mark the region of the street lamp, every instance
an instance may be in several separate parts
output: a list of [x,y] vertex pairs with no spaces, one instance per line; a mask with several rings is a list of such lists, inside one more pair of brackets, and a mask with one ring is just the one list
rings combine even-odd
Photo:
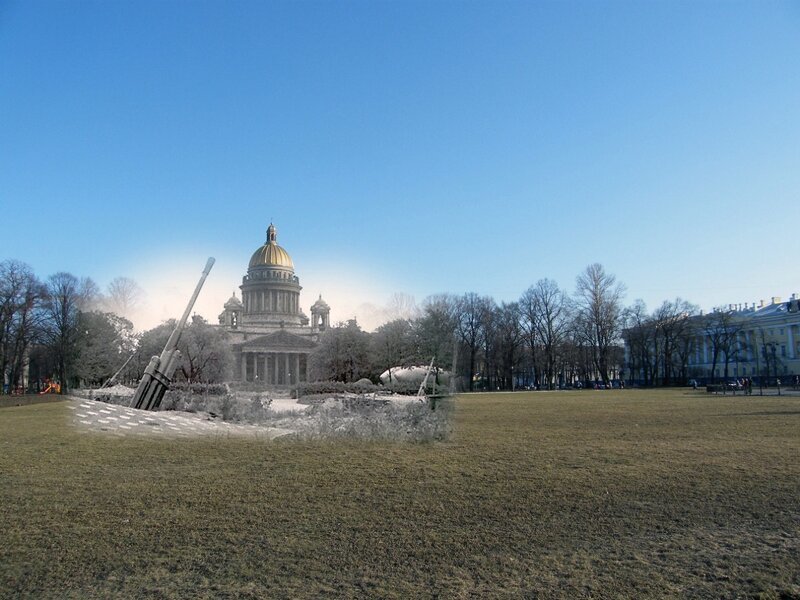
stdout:
[[778,378],[777,365],[777,355],[776,357],[777,343],[772,341],[771,345],[771,349],[773,361],[773,370],[777,389],[779,397],[781,395],[780,382]]

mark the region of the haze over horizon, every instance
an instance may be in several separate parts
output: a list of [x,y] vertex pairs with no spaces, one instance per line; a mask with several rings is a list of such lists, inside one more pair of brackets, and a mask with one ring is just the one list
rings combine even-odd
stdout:
[[212,323],[238,285],[271,220],[278,228],[278,241],[292,256],[301,285],[304,311],[321,293],[331,306],[333,322],[356,317],[369,329],[392,293],[410,294],[419,302],[432,293],[475,291],[501,301],[515,301],[528,286],[547,276],[571,293],[577,274],[596,261],[627,286],[626,305],[641,297],[651,309],[679,295],[705,309],[800,293],[797,224],[800,183],[800,8],[794,3],[463,3],[49,2],[5,2],[0,8],[0,196],[6,218],[0,256],[25,261],[43,278],[60,270],[94,278],[102,288],[117,275],[135,278],[148,294],[147,327],[180,314],[209,255],[218,259],[195,309]]

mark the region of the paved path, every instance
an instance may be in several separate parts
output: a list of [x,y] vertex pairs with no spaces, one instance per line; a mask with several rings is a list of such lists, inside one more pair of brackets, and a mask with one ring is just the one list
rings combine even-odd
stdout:
[[171,411],[154,412],[130,408],[97,401],[72,397],[69,401],[68,407],[72,414],[72,420],[76,427],[93,432],[103,432],[119,436],[142,436],[180,438],[187,438],[201,436],[213,436],[222,437],[241,436],[267,440],[293,433],[290,429],[226,423],[218,419],[211,419],[205,415]]

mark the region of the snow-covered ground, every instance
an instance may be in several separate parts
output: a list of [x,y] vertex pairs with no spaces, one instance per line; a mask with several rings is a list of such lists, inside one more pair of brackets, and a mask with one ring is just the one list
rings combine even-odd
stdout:
[[291,429],[232,423],[210,418],[208,414],[173,411],[157,412],[140,410],[83,398],[71,398],[68,407],[72,415],[72,423],[80,429],[97,433],[105,433],[117,436],[139,436],[184,438],[200,436],[220,436],[224,437],[239,436],[251,437],[259,439],[271,439],[293,433]]
[[[270,393],[237,392],[230,396],[193,396],[188,407],[183,399],[178,404],[191,410],[146,411],[128,407],[135,390],[122,386],[82,392],[79,397],[73,397],[69,407],[73,414],[73,425],[86,431],[104,432],[118,436],[186,437],[216,435],[221,436],[248,436],[260,439],[270,439],[290,434],[311,438],[335,436],[408,439],[418,435],[430,435],[430,431],[441,429],[433,413],[419,413],[413,405],[426,403],[425,397],[373,394],[333,394],[323,399],[317,397],[314,404],[301,403],[288,396],[287,390],[277,390]],[[223,421],[222,414],[227,414],[230,421]]]
[[305,411],[309,409],[309,405],[304,404],[300,404],[297,400],[289,398],[273,398],[268,408],[274,412],[283,413],[301,411]]

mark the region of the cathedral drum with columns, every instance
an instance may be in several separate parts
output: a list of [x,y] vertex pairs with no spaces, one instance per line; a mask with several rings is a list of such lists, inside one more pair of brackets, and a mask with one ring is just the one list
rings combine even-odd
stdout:
[[234,294],[224,305],[218,321],[230,333],[236,363],[235,376],[238,380],[285,386],[307,381],[308,355],[316,346],[319,333],[329,327],[330,307],[320,297],[311,307],[311,320],[300,307],[300,284],[291,257],[277,242],[277,232],[274,225],[270,223],[265,244],[256,250],[252,256],[241,286],[241,300]]

